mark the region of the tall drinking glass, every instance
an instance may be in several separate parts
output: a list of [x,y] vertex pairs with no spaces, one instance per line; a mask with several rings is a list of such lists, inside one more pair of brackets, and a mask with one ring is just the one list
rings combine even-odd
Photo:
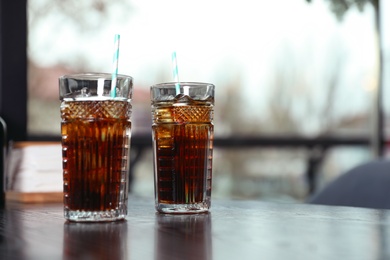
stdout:
[[61,103],[61,123],[63,162],[64,216],[68,221],[112,221],[126,218],[127,213],[129,156],[130,150],[131,123],[130,119],[132,110],[131,101],[133,80],[130,76],[118,75],[113,93],[111,92],[111,74],[99,73],[87,73],[83,74],[66,75],[59,78],[59,87]]
[[[153,123],[152,128],[154,157],[155,203],[156,210],[162,213],[197,213],[206,212],[210,209],[211,197],[213,138],[214,131],[213,120],[214,96],[214,85],[206,83],[189,83],[181,82],[180,86],[176,83],[164,83],[151,86],[152,117]],[[181,89],[178,95],[176,87]]]

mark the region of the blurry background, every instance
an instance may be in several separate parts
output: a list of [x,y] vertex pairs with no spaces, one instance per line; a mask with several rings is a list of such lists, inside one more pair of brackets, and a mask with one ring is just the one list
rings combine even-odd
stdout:
[[[241,1],[205,0],[193,1],[171,0],[164,1],[98,0],[28,0],[28,135],[60,135],[60,121],[58,91],[58,77],[64,74],[78,72],[111,72],[114,34],[121,34],[119,73],[131,75],[135,78],[133,106],[133,137],[149,135],[151,126],[149,88],[153,84],[172,80],[171,65],[171,51],[177,51],[180,81],[210,82],[216,84],[215,136],[224,140],[234,137],[274,138],[357,137],[372,135],[376,125],[375,100],[380,79],[380,60],[377,18],[380,18],[384,64],[388,64],[390,41],[385,32],[390,21],[385,21],[387,5],[382,1],[379,9],[377,0],[281,0]],[[315,181],[317,190],[349,168],[374,158],[373,146],[336,146],[325,150],[320,147],[305,148],[265,147],[227,149],[217,146],[214,153],[213,196],[288,201],[303,201],[309,194],[308,171],[315,171]],[[153,197],[152,152],[147,148],[134,167],[133,193]],[[383,76],[385,116],[390,113],[386,96],[387,74],[385,70]]]

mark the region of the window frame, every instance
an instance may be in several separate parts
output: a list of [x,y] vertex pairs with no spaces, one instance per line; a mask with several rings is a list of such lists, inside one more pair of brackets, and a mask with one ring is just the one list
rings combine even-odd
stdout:
[[13,0],[11,1],[0,1],[0,115],[7,124],[8,134],[8,140],[22,141],[27,139],[27,61],[27,0]]
[[[8,134],[8,140],[17,141],[61,141],[60,133],[58,136],[45,136],[29,135],[27,131],[28,121],[27,111],[28,97],[27,81],[28,77],[27,40],[28,27],[27,18],[27,0],[14,0],[10,1],[0,1],[0,115],[7,124]],[[372,147],[374,154],[378,157],[383,155],[385,142],[383,124],[382,92],[383,84],[383,52],[380,37],[378,41],[379,59],[380,65],[378,89],[374,106],[376,121],[372,131],[368,136],[348,137],[341,137],[333,136],[308,138],[296,136],[270,136],[244,137],[246,136],[215,137],[214,146],[229,149],[251,147],[261,148],[274,147],[283,149],[288,148],[303,147],[309,150],[320,147],[324,152],[331,148],[338,146],[361,146]],[[151,148],[152,142],[150,134],[141,136],[133,136],[132,141],[132,149],[135,149],[137,155],[141,154],[146,148]],[[309,156],[307,163],[307,174],[309,181],[314,178],[316,167],[313,166],[313,158]],[[376,23],[378,32],[380,32],[380,0],[376,10],[377,12]],[[322,160],[314,160],[317,165]]]

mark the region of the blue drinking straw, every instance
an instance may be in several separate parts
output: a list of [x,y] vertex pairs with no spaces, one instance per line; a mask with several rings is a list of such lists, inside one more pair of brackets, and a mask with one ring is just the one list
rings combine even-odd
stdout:
[[114,98],[116,97],[116,89],[118,70],[119,51],[120,35],[118,34],[115,35],[114,43],[114,47],[113,64],[112,76],[111,87],[111,97]]
[[174,50],[172,53],[172,67],[174,82],[176,82],[175,85],[176,91],[176,95],[180,94],[180,86],[178,74],[178,70],[177,61],[176,53]]

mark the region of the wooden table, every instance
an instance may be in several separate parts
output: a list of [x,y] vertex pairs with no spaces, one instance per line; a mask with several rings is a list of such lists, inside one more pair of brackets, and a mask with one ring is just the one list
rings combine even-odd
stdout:
[[146,199],[130,197],[129,214],[126,221],[107,223],[69,223],[63,219],[62,204],[14,204],[8,203],[6,209],[0,210],[0,259],[186,259],[355,259],[388,259],[390,255],[390,211],[359,208],[337,207],[299,204],[283,204],[249,201],[214,200],[211,213],[200,215],[161,215],[155,213],[152,199]]

